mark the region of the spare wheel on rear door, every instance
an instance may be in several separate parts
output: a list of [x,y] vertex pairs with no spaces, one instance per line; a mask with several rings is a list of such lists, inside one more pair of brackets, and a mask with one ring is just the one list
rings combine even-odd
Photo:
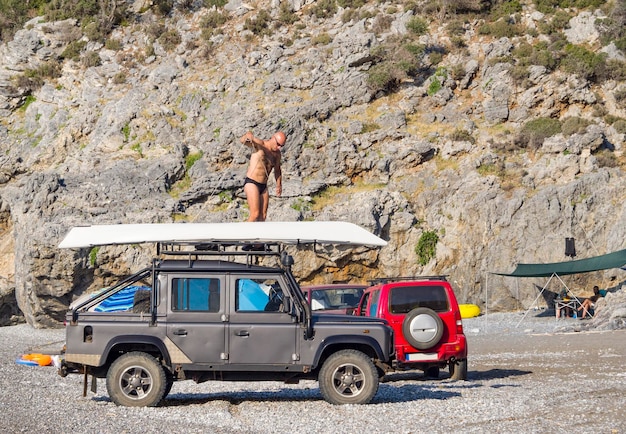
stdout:
[[424,350],[435,346],[440,340],[443,334],[444,328],[443,322],[436,312],[428,308],[421,307],[411,310],[405,317],[402,328],[404,336],[407,342],[416,348]]

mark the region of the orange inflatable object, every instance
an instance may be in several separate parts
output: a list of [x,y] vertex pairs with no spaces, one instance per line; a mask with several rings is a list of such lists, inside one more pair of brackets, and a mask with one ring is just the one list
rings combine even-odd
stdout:
[[22,356],[22,359],[34,362],[38,364],[40,366],[48,366],[52,364],[52,360],[51,356],[43,354],[37,353],[33,353],[31,354],[26,354]]

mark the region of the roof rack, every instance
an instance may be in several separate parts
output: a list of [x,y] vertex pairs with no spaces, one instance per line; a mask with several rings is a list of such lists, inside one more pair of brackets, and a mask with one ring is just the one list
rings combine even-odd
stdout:
[[156,243],[157,252],[157,256],[184,256],[188,257],[190,261],[199,257],[216,256],[246,256],[249,261],[252,257],[263,256],[280,256],[282,252],[282,246],[277,243],[256,243],[230,242],[212,242],[208,243],[204,242],[200,243],[196,242],[177,242]]
[[404,281],[421,281],[430,280],[434,281],[439,280],[447,281],[448,275],[433,275],[429,276],[412,276],[392,277],[388,277],[372,279],[369,281],[371,285],[385,284],[386,283]]

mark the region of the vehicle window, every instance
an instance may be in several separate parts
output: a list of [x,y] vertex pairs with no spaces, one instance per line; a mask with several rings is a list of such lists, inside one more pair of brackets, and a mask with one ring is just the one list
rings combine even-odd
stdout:
[[136,311],[135,305],[147,298],[148,302],[147,306],[149,311],[150,288],[149,286],[129,285],[108,297],[98,304],[93,309],[94,312],[111,312]]
[[250,279],[236,279],[236,286],[237,288],[235,306],[236,311],[241,312],[271,312],[281,311],[283,304],[283,291],[279,283],[276,279]]
[[364,316],[366,316],[366,312],[368,301],[369,301],[370,293],[365,293],[363,296],[361,305],[360,306],[359,315]]
[[360,288],[332,288],[330,289],[321,289],[313,290],[312,295],[312,310],[325,309],[335,309],[352,308],[357,306],[364,290]]
[[143,270],[131,276],[124,281],[114,287],[104,288],[94,292],[84,293],[70,304],[70,310],[77,309],[81,311],[86,311],[102,313],[123,312],[143,313],[150,312],[152,287],[152,270]]
[[216,278],[172,278],[172,311],[193,311],[218,312],[220,308],[220,281]]
[[419,307],[424,307],[429,308],[437,312],[444,312],[449,310],[449,305],[447,295],[445,288],[440,285],[431,285],[421,286],[401,286],[391,288],[390,295],[390,303],[389,312],[396,314],[404,314],[409,312],[413,309]]
[[380,290],[376,290],[371,293],[371,298],[369,308],[368,316],[376,317],[377,313],[377,309],[380,295]]
[[311,304],[312,310],[318,310],[329,309],[330,303],[325,293],[325,291],[321,290],[313,290],[311,294]]

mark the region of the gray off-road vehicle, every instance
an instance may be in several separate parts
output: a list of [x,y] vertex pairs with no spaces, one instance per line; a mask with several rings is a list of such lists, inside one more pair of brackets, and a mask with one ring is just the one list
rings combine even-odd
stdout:
[[[290,269],[293,259],[279,245],[263,244],[260,252],[257,245],[226,244],[193,244],[189,246],[158,244],[158,258],[148,267],[96,295],[86,295],[72,303],[66,317],[66,342],[59,372],[63,376],[72,373],[84,375],[84,395],[89,375],[93,378],[91,390],[95,390],[96,378],[106,378],[107,392],[114,403],[126,406],[156,406],[166,397],[175,381],[191,379],[199,383],[210,380],[233,381],[268,380],[296,383],[301,379],[317,379],[323,398],[333,404],[367,404],[377,392],[380,378],[389,367],[394,354],[394,332],[383,319],[313,313]],[[274,254],[281,264],[276,266],[255,265],[256,257]]]

